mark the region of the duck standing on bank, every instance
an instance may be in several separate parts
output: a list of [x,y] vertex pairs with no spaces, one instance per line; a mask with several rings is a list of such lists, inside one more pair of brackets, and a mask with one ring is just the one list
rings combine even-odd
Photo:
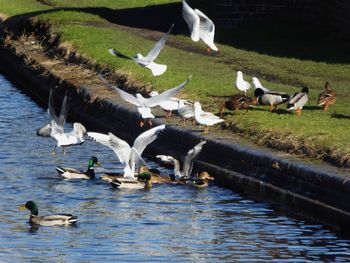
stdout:
[[336,99],[336,92],[333,90],[332,89],[329,82],[326,82],[325,85],[325,90],[319,95],[318,100],[317,102],[318,106],[323,107],[323,110],[326,111],[328,110],[328,107],[334,103],[335,103]]
[[303,87],[301,91],[301,92],[294,93],[292,97],[290,99],[287,104],[287,111],[294,110],[299,117],[301,114],[302,108],[304,107],[308,100],[308,96],[309,90],[307,87]]
[[279,105],[286,102],[290,99],[289,95],[285,93],[273,91],[266,91],[266,93],[263,89],[259,88],[255,88],[254,95],[257,99],[260,105],[268,105],[269,107],[269,111],[272,112],[276,110],[278,105]]
[[235,86],[239,91],[240,92],[244,92],[246,95],[247,90],[249,90],[251,86],[249,82],[245,81],[243,78],[243,74],[240,70],[239,72],[238,70],[235,84]]
[[236,110],[245,109],[247,110],[254,107],[257,103],[257,99],[254,99],[250,97],[243,94],[234,94],[234,95],[230,97],[230,99],[226,101],[222,104],[220,105],[219,110],[220,114],[220,118],[221,118],[225,109],[230,110]]
[[76,223],[79,219],[77,217],[70,214],[54,214],[43,216],[39,216],[39,213],[37,204],[33,201],[28,201],[25,205],[21,205],[20,208],[21,210],[28,209],[31,213],[29,221],[30,224],[36,226],[50,226],[63,225],[67,225]]
[[183,0],[181,5],[183,5],[182,12],[183,17],[188,26],[191,33],[191,38],[194,42],[198,42],[201,38],[208,47],[207,51],[210,52],[210,50],[218,51],[218,49],[214,43],[215,27],[214,23],[203,13],[197,9],[193,9]]
[[195,121],[199,124],[205,126],[204,133],[209,133],[209,127],[224,121],[224,120],[220,118],[212,113],[203,111],[200,103],[199,102],[195,102],[194,105],[194,113]]
[[93,179],[95,178],[94,165],[100,166],[101,165],[98,160],[97,157],[93,156],[89,159],[87,170],[85,172],[76,170],[77,169],[71,168],[67,168],[59,166],[56,167],[57,172],[63,177],[66,179]]
[[155,63],[154,61],[157,57],[161,51],[165,44],[167,40],[174,25],[174,23],[169,30],[154,46],[145,57],[142,55],[138,53],[135,57],[130,57],[123,55],[117,51],[113,49],[109,49],[108,52],[114,56],[130,59],[134,61],[139,65],[146,68],[150,69],[153,75],[154,76],[158,76],[164,74],[167,69],[167,65],[159,64]]

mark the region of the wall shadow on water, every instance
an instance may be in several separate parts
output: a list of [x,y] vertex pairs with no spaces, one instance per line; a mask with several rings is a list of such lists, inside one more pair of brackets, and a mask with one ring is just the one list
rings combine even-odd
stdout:
[[[252,25],[242,25],[237,28],[228,30],[222,29],[217,24],[216,31],[215,42],[232,46],[236,48],[252,51],[263,54],[280,57],[284,57],[321,62],[346,64],[350,63],[350,52],[347,50],[350,45],[350,41],[343,39],[329,28],[303,24],[282,22],[276,23],[263,23],[259,22]],[[140,8],[121,9],[120,10],[101,7],[75,8],[55,8],[43,11],[35,12],[23,15],[28,17],[59,11],[77,11],[97,15],[111,23],[123,25],[138,28],[143,28],[165,32],[167,32],[172,23],[176,23],[171,34],[180,34],[189,36],[189,32],[186,24],[182,17],[182,3],[176,3]],[[194,8],[198,8],[211,17],[209,9],[210,6],[209,1],[196,1],[187,1]]]

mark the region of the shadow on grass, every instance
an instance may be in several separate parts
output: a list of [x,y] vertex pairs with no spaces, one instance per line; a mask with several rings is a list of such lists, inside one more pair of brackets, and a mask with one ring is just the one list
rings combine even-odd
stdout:
[[[232,46],[241,49],[253,51],[273,56],[294,58],[306,60],[320,61],[330,63],[350,63],[349,41],[340,40],[330,28],[295,23],[256,23],[252,25],[241,26],[235,29],[229,30],[220,29],[219,25],[216,26],[216,42]],[[22,16],[30,17],[52,12],[61,11],[77,11],[97,15],[113,24],[118,24],[138,28],[150,29],[160,31],[167,32],[171,24],[175,24],[172,34],[180,34],[189,36],[189,31],[185,22],[182,16],[182,5],[180,1],[176,3],[152,6],[140,8],[121,9],[121,10],[100,7],[78,8],[55,8],[47,10],[25,14]],[[188,3],[194,8],[200,9],[210,17],[212,16],[209,7],[211,7],[210,1],[189,0]],[[20,16],[15,16],[9,19],[15,19]]]
[[350,116],[348,115],[342,114],[335,113],[331,114],[331,117],[334,118],[341,119],[345,119],[350,120]]

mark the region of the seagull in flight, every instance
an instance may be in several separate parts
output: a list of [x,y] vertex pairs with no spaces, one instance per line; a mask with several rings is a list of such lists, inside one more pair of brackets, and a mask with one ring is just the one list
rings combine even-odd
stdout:
[[117,156],[119,160],[123,165],[123,176],[132,179],[136,179],[135,176],[136,167],[141,163],[145,163],[141,156],[145,148],[154,141],[155,141],[161,131],[165,130],[165,125],[160,125],[146,131],[140,134],[135,140],[132,147],[128,143],[121,139],[116,136],[112,133],[105,134],[93,132],[87,132],[88,136],[97,142],[110,148],[114,151]]
[[[191,77],[190,75],[189,78],[178,86],[165,91],[157,95],[147,98],[143,97],[141,94],[137,93],[135,96],[129,93],[128,93],[117,87],[113,87],[117,91],[121,98],[130,103],[137,106],[138,111],[143,119],[151,119],[156,117],[151,113],[151,108],[159,105],[164,102],[168,101],[172,97],[173,97],[184,88],[189,81]],[[141,119],[140,126],[143,127],[144,123]],[[149,120],[149,125],[152,126],[152,124]]]
[[114,56],[130,59],[134,61],[139,65],[146,68],[150,69],[153,75],[154,76],[158,76],[164,74],[167,69],[167,65],[159,64],[155,63],[154,61],[157,57],[161,51],[167,40],[174,25],[173,23],[171,27],[169,30],[154,46],[145,57],[143,55],[139,53],[134,57],[129,57],[124,55],[113,49],[109,49],[108,52]]
[[183,17],[187,24],[191,33],[191,38],[194,42],[198,42],[201,38],[205,44],[209,47],[208,51],[209,53],[211,49],[218,52],[218,49],[214,43],[215,27],[214,23],[203,13],[197,9],[193,9],[183,0],[182,3],[183,7],[182,12]]

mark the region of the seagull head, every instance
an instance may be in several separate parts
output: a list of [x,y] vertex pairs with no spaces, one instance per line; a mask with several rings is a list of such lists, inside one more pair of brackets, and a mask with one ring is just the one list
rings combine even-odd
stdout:
[[243,74],[241,71],[240,71],[237,71],[237,76],[241,76],[242,78]]

